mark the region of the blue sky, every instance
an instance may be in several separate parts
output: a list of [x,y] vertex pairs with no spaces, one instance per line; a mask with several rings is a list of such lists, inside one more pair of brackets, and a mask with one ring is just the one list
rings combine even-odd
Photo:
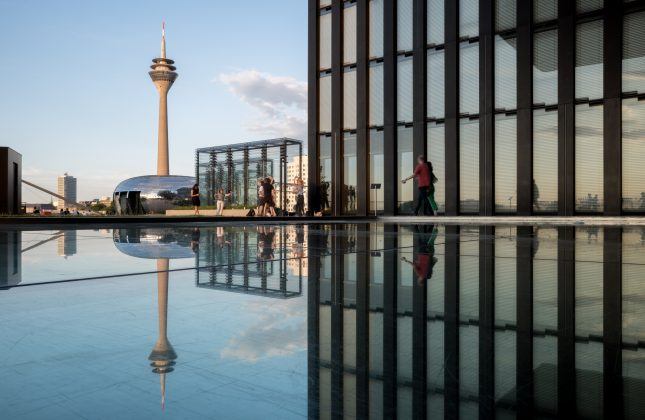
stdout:
[[[78,177],[80,200],[109,195],[121,179],[156,172],[157,93],[147,73],[151,60],[159,54],[161,21],[166,20],[168,56],[176,61],[179,78],[171,90],[169,99],[171,174],[193,175],[194,148],[285,135],[303,138],[306,126],[306,45],[307,39],[306,0],[250,0],[234,2],[223,0],[142,1],[138,0],[100,1],[96,0],[0,0],[0,128],[0,145],[12,147],[23,154],[23,178],[54,189],[57,175],[67,172]],[[23,201],[49,201],[48,196],[25,186]]]

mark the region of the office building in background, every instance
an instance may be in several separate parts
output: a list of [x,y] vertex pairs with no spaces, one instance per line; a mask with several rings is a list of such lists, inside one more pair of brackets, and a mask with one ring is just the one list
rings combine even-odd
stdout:
[[[575,1],[529,0],[358,0],[309,0],[309,121],[308,134],[310,199],[316,195],[328,214],[412,214],[416,188],[413,182],[403,184],[399,181],[412,173],[417,155],[428,155],[438,179],[435,196],[441,213],[449,215],[549,215],[612,215],[645,213],[645,76],[645,49],[641,40],[645,29],[645,5],[641,2],[582,0]],[[378,207],[369,189],[370,184],[381,184]]]
[[58,195],[65,197],[65,201],[58,199],[57,206],[59,209],[64,208],[74,207],[77,200],[77,180],[76,178],[65,173],[64,175],[58,177],[57,188]]

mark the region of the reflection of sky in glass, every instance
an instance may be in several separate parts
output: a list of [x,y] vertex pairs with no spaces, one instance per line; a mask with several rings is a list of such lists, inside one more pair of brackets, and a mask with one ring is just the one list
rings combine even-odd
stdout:
[[327,74],[319,78],[319,132],[331,132],[331,74]]
[[557,55],[558,35],[557,30],[545,31],[547,32],[536,33],[534,37],[534,50],[533,55],[534,59],[533,74],[533,102],[536,104],[554,104],[558,102],[558,75],[557,70],[558,60]]
[[495,108],[511,110],[517,108],[517,74],[516,70],[517,64],[517,59],[516,38],[504,39],[498,35],[495,38]]
[[515,116],[505,116],[500,114],[495,116],[495,151],[494,155],[495,161],[495,167],[494,171],[495,181],[495,205],[498,212],[511,212],[516,210],[517,206],[517,120]]
[[445,14],[444,9],[444,0],[428,0],[427,11],[427,43],[439,45],[444,43],[445,32],[444,27]]
[[370,58],[383,57],[383,0],[369,0],[369,54]]
[[400,59],[399,57],[397,69],[397,122],[411,122],[413,118],[413,62],[412,57],[405,57]]
[[383,84],[383,63],[371,64],[369,68],[369,126],[383,126],[384,112],[383,107],[384,107]]
[[603,48],[600,48],[598,43],[603,41],[603,20],[597,20],[587,23],[578,25],[576,29],[576,53],[575,82],[575,97],[580,98],[597,99],[603,97],[603,73],[604,69],[603,56]]
[[622,87],[623,92],[645,92],[645,44],[643,41],[645,38],[645,12],[641,12],[628,15],[624,17],[623,57],[622,68],[623,66]]
[[356,129],[357,123],[357,85],[356,81],[357,73],[355,69],[351,70],[348,70],[343,73],[343,111],[344,115],[343,120],[343,125],[344,129]]
[[443,50],[429,50],[427,57],[427,116],[433,118],[444,118],[445,109],[445,51]]
[[396,4],[397,4],[397,49],[399,51],[410,51],[413,47],[413,0],[397,0]]
[[645,103],[635,98],[623,100],[622,115],[623,120],[622,129],[622,179],[623,183],[622,190],[624,210],[645,210]]
[[344,24],[343,33],[343,64],[356,63],[357,41],[356,3],[348,3],[343,10],[343,26]]
[[474,43],[464,43],[460,44],[459,56],[460,54],[459,73],[460,80],[459,83],[459,113],[479,114],[479,42]]
[[479,0],[459,0],[459,37],[474,37],[479,36]]
[[533,175],[539,194],[536,198],[539,204],[535,209],[537,211],[557,211],[558,189],[558,115],[557,111],[553,111],[547,112],[543,110],[535,110],[533,124]]
[[475,120],[471,121],[463,118],[460,122],[460,145],[459,149],[460,159],[460,176],[459,180],[460,186],[460,191],[461,211],[466,212],[477,212],[479,208],[479,121]]

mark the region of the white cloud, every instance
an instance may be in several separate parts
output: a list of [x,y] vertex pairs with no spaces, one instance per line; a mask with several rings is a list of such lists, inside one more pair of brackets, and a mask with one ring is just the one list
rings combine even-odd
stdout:
[[220,356],[225,359],[232,359],[244,361],[250,363],[257,363],[260,359],[291,355],[307,348],[307,336],[306,309],[302,302],[304,297],[270,303],[266,300],[249,302],[240,310],[252,315],[253,323],[228,340],[226,347],[221,350]]
[[293,137],[299,139],[305,139],[307,118],[307,84],[292,77],[276,76],[254,70],[243,70],[231,73],[221,74],[215,80],[226,85],[231,93],[256,110],[256,114],[254,118],[247,122],[246,127],[249,131],[268,137]]

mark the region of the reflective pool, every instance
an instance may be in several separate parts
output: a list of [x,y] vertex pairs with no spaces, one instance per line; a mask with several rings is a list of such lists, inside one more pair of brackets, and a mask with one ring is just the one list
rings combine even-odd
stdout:
[[643,418],[645,411],[645,228],[462,226],[371,224],[236,226],[183,225],[179,227],[124,227],[99,230],[67,229],[44,231],[0,230],[0,403],[3,419],[216,418],[443,418],[611,417]]

